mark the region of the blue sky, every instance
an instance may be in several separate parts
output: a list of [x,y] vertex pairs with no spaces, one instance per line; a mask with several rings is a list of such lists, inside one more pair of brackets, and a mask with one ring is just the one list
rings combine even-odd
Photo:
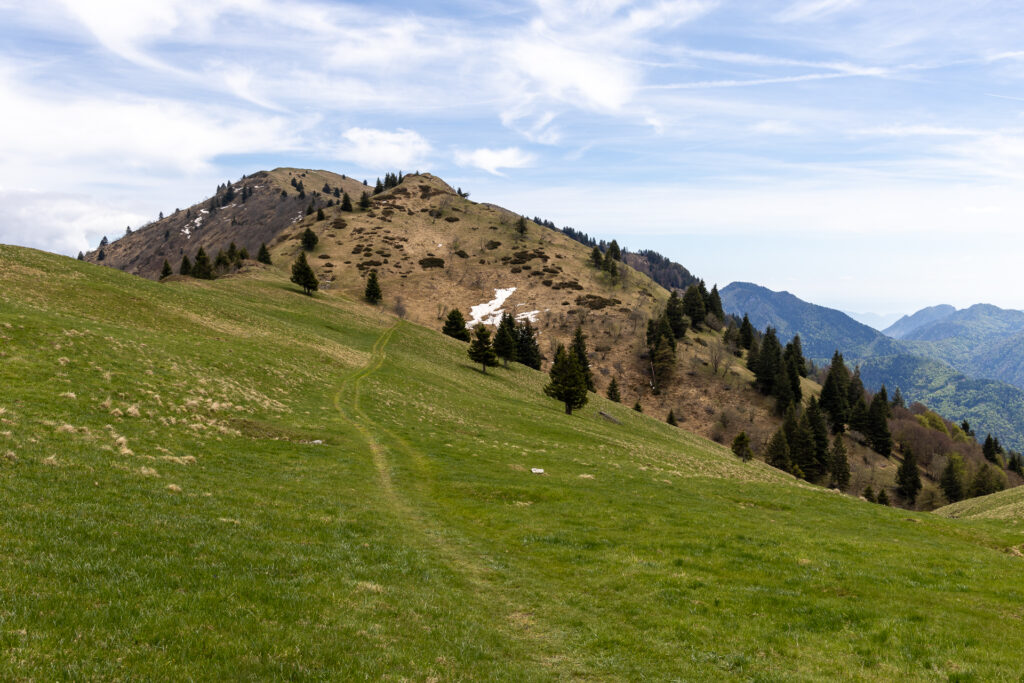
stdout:
[[70,254],[210,194],[217,184],[266,167],[293,166],[324,168],[371,180],[389,170],[428,170],[484,200],[675,258],[711,284],[745,279],[844,310],[901,313],[940,302],[963,306],[982,301],[1024,309],[1024,290],[1017,283],[1024,243],[1024,11],[1017,2],[821,0],[703,0],[368,3],[250,0],[0,1],[0,240]]

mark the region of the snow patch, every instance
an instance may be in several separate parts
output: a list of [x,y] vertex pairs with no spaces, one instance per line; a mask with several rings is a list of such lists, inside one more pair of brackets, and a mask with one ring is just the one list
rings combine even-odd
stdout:
[[533,311],[525,312],[516,314],[515,319],[518,321],[528,320],[532,323],[537,322],[537,318],[540,312],[538,309]]
[[204,209],[200,209],[200,213],[204,214],[208,214],[209,212],[209,211]]
[[473,327],[478,324],[482,323],[486,325],[497,325],[500,321],[503,312],[502,307],[505,301],[516,291],[515,287],[504,289],[495,289],[495,298],[486,303],[471,307],[470,312],[470,319],[467,323],[467,327]]
[[182,234],[188,239],[190,239],[191,235],[191,231],[188,227],[184,227],[183,229],[182,227],[181,234]]

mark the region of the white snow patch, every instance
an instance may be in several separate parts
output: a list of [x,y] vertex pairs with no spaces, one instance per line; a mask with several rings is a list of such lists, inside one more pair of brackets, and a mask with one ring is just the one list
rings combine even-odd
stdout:
[[528,320],[532,323],[537,322],[537,317],[541,311],[535,310],[533,311],[525,312],[517,314],[515,317],[516,321]]
[[208,214],[209,212],[208,210],[202,209],[201,208],[200,213],[204,214]]
[[437,248],[442,248],[443,246],[443,244],[442,243],[438,243],[437,246]]
[[502,307],[505,301],[516,291],[515,287],[504,289],[495,289],[495,298],[486,303],[471,307],[470,312],[470,319],[467,323],[467,327],[473,327],[478,324],[482,323],[486,325],[497,325],[500,321],[503,312]]
[[191,230],[187,227],[183,227],[181,231],[181,234],[185,235],[187,239],[190,239],[191,235]]

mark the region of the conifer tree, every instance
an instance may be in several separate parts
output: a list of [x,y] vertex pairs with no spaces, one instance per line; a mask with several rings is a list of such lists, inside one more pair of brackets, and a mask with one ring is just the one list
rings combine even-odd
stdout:
[[774,329],[769,327],[766,331],[760,347],[755,374],[755,381],[758,388],[764,395],[776,395],[776,382],[780,375],[782,367],[781,348]]
[[709,294],[708,301],[707,312],[713,314],[721,321],[725,319],[725,315],[720,295],[717,289],[717,284],[715,284]]
[[478,323],[474,328],[472,341],[468,350],[468,354],[471,360],[482,365],[482,373],[486,375],[486,368],[489,366],[495,366],[499,363],[490,339],[491,333],[482,323]]
[[591,253],[591,261],[594,267],[598,268],[598,269],[602,268],[604,260],[604,256],[598,246],[594,246]]
[[239,263],[244,260],[249,260],[249,254],[246,247],[241,247],[238,251],[238,261]]
[[364,292],[364,297],[369,303],[374,304],[378,303],[382,298],[382,294],[376,270],[371,270],[368,275],[366,286]]
[[322,208],[318,208],[317,210],[316,217],[316,221],[321,221],[325,220],[325,216],[324,212]]
[[816,398],[812,396],[808,401],[805,413],[809,428],[812,434],[814,445],[815,475],[828,472],[830,467],[830,446],[827,423],[823,412]]
[[947,499],[951,503],[960,501],[966,497],[967,489],[967,473],[965,464],[961,456],[957,454],[950,454],[940,478],[940,485]]
[[750,440],[745,431],[741,431],[734,439],[731,446],[732,452],[743,461],[750,461],[753,457],[753,453],[750,444]]
[[874,503],[876,502],[876,498],[871,486],[869,484],[865,489],[862,495],[869,502]]
[[998,462],[997,457],[997,453],[996,442],[990,433],[988,433],[983,444],[982,451],[985,458],[991,462],[995,463]]
[[271,258],[269,252],[265,243],[261,243],[258,253],[257,257],[257,261],[268,265],[272,265]]
[[344,193],[342,199],[341,203],[340,210],[346,212],[353,212],[353,205],[350,197],[348,193]]
[[543,388],[545,394],[564,403],[566,415],[571,415],[573,409],[581,408],[587,401],[587,393],[588,389],[584,372],[579,363],[575,352],[567,351],[563,345],[559,345],[550,372],[550,383]]
[[465,342],[469,342],[471,337],[464,318],[460,310],[456,308],[451,310],[448,315],[442,330],[443,334]]
[[616,378],[612,378],[611,382],[609,383],[606,395],[608,399],[617,403],[621,403],[621,398],[618,384]]
[[666,419],[667,424],[674,426],[678,426],[678,424],[673,411],[670,409]]
[[608,274],[613,283],[617,283],[618,279],[618,269],[617,262],[610,258],[606,257],[603,262],[602,266],[602,270]]
[[575,357],[582,373],[583,373],[585,385],[588,391],[596,391],[589,362],[586,344],[586,337],[583,333],[581,325],[576,327],[571,347],[571,352]]
[[166,258],[163,263],[162,269],[160,275],[161,280],[173,274],[172,268]]
[[849,375],[842,356],[837,350],[833,356],[830,368],[820,395],[820,405],[829,418],[831,429],[834,434],[844,433],[849,416],[849,405],[847,399],[847,394],[849,383]]
[[309,251],[314,250],[319,241],[316,233],[307,227],[301,237],[301,243],[304,250]]
[[850,479],[850,470],[846,448],[841,434],[837,434],[834,438],[832,448],[830,452],[829,469],[829,474],[830,486],[838,489],[843,492],[849,485]]
[[683,304],[684,313],[689,317],[694,328],[700,328],[706,316],[705,302],[698,285],[691,285],[685,292],[682,300]]
[[880,454],[887,457],[892,453],[892,441],[887,419],[888,409],[888,401],[884,394],[881,390],[874,397],[868,410],[868,428],[867,435],[873,449]]
[[222,273],[230,268],[231,263],[223,250],[219,249],[214,261],[214,269],[217,271]]
[[369,209],[371,205],[370,197],[368,192],[363,191],[360,196],[359,203],[359,207],[364,210]]
[[104,247],[108,245],[108,240],[107,236],[104,235],[101,239],[100,243],[99,244],[100,247]]
[[232,240],[226,253],[227,259],[232,263],[237,263],[239,259],[238,250],[236,244]]
[[201,246],[196,255],[195,260],[191,268],[191,273],[192,277],[211,280],[214,276],[212,267],[208,257],[203,248]]
[[517,362],[536,370],[540,370],[542,361],[540,350],[533,327],[528,319],[523,319],[515,328],[517,350],[516,350]]
[[616,240],[613,239],[607,248],[607,257],[615,261],[621,261],[621,250]]
[[910,447],[904,445],[904,459],[897,471],[897,487],[900,494],[912,507],[917,499],[916,498],[922,487],[922,483],[919,475],[916,457]]
[[374,195],[379,194],[384,191],[384,187],[379,177],[378,177],[373,193]]
[[780,427],[775,433],[765,449],[765,460],[767,464],[783,471],[790,472],[792,468],[789,447],[786,437],[784,427]]
[[496,355],[504,361],[504,365],[507,369],[509,361],[515,361],[517,348],[516,341],[514,334],[515,328],[515,320],[511,314],[505,313],[502,317],[496,332],[493,345]]
[[749,350],[751,347],[754,340],[754,332],[753,327],[749,320],[748,315],[745,313],[739,329],[739,342],[740,348]]
[[902,395],[901,391],[899,387],[897,387],[894,393],[890,403],[891,407],[896,408],[896,407],[905,408],[905,401]]
[[84,253],[81,251],[78,253],[77,260],[82,261],[86,260],[85,259]]
[[758,368],[760,359],[760,346],[758,340],[753,338],[747,355],[746,364],[747,368],[756,376],[758,372]]
[[642,407],[638,399],[634,404],[633,409],[636,412],[641,413],[643,412]]
[[525,216],[520,216],[517,221],[516,226],[516,232],[518,236],[522,237],[527,234],[527,224]]
[[314,272],[308,263],[304,252],[300,252],[298,257],[292,266],[291,282],[300,286],[306,295],[311,295],[313,291],[317,290],[319,282]]
[[185,276],[191,276],[192,268],[192,264],[186,253],[183,257],[179,269],[179,274]]
[[689,323],[685,315],[682,299],[678,295],[676,291],[672,290],[666,305],[665,312],[665,316],[672,330],[673,334],[676,339],[680,339],[685,336]]
[[650,359],[652,378],[655,392],[659,392],[664,383],[670,378],[675,368],[676,356],[673,341],[670,334],[662,333],[654,347],[650,352]]
[[890,500],[888,494],[884,488],[880,488],[876,500],[877,503],[881,505],[888,506],[890,505]]
[[783,356],[786,361],[793,363],[796,367],[800,377],[807,377],[808,374],[806,362],[802,350],[802,343],[799,335],[797,333],[793,338],[786,346]]

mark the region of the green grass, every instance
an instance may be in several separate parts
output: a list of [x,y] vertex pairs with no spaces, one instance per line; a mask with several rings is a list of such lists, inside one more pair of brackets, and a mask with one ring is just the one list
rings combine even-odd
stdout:
[[939,508],[935,513],[949,518],[964,518],[1002,520],[1008,520],[1015,524],[1024,519],[1024,487],[1018,487],[989,495],[969,499]]
[[1023,560],[1007,552],[1024,541],[1014,525],[955,520],[872,505],[795,482],[759,463],[743,464],[712,443],[598,398],[570,418],[540,391],[545,377],[519,366],[481,373],[468,362],[463,344],[340,298],[306,298],[266,272],[221,280],[159,284],[39,252],[0,246],[0,678],[7,679],[342,679],[865,680],[1018,680],[1022,672]]

